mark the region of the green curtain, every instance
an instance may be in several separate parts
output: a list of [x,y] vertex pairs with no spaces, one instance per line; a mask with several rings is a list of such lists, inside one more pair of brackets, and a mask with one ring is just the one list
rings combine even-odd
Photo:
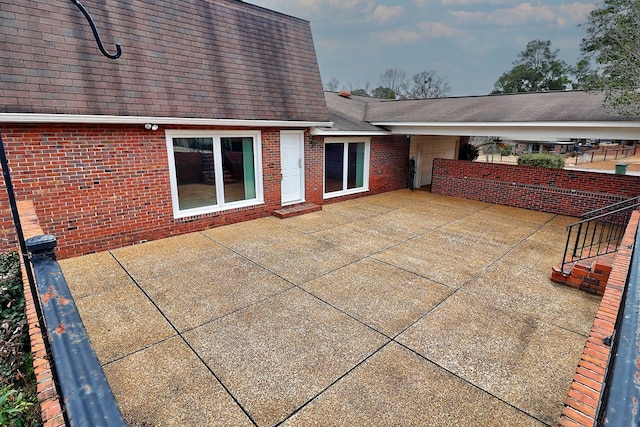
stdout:
[[244,182],[245,200],[255,199],[256,197],[255,175],[253,145],[253,138],[247,137],[243,139],[243,158]]

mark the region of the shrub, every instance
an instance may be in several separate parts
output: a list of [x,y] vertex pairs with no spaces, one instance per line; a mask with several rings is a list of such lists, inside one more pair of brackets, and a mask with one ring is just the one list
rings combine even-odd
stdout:
[[520,156],[517,161],[518,165],[524,165],[540,167],[553,168],[560,169],[564,168],[565,164],[565,160],[563,156],[557,154],[545,153],[537,153],[535,154],[525,154]]
[[36,383],[30,351],[30,346],[25,311],[25,301],[21,277],[19,257],[14,251],[10,253],[0,253],[0,378],[2,382],[0,392],[0,425],[21,426],[36,426],[41,424],[36,392]]
[[500,149],[501,156],[510,156],[512,152],[512,146],[508,145],[506,145]]
[[471,144],[464,144],[460,149],[459,156],[459,160],[467,160],[471,161],[476,160],[479,156],[479,151],[477,147]]
[[6,385],[0,391],[0,425],[7,426],[22,427],[30,424],[26,416],[27,411],[35,404],[26,400],[22,392],[19,392],[9,385]]

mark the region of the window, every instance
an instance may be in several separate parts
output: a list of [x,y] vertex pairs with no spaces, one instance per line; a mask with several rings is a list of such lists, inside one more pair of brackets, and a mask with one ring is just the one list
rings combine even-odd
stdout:
[[261,159],[261,142],[260,133],[256,131],[245,132],[241,131],[195,131],[189,132],[167,131],[167,144],[170,161],[171,185],[175,217],[183,217],[254,205],[263,203]]
[[347,141],[343,140],[339,141],[329,138],[325,139],[324,188],[325,197],[332,197],[360,192],[364,191],[368,191],[369,169],[369,158],[370,142],[361,140]]

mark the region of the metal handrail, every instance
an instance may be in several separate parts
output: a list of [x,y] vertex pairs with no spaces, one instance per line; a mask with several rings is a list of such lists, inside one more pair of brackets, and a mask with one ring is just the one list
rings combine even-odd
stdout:
[[636,197],[631,198],[606,206],[589,211],[585,213],[584,213],[580,216],[581,220],[588,219],[595,213],[619,206],[629,202],[636,201],[637,202],[636,206],[640,205],[640,196],[636,196]]
[[626,203],[632,203],[627,206],[587,218],[572,224],[567,227],[568,232],[562,264],[563,271],[566,264],[607,254],[617,252],[618,245],[623,235],[632,211],[640,206],[640,197],[636,197],[591,211],[591,213],[611,209]]

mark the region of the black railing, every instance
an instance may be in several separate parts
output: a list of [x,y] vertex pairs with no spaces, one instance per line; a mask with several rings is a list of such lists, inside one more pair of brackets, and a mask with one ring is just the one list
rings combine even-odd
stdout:
[[581,216],[581,220],[568,226],[568,232],[562,265],[563,271],[566,264],[607,254],[617,252],[619,243],[624,234],[632,212],[640,205],[640,197],[635,197],[601,208],[590,211]]
[[[640,401],[640,363],[640,316],[639,312],[640,302],[640,254],[635,243],[619,312],[614,331],[611,350],[600,400],[598,407],[595,426],[640,426],[640,413],[637,406]],[[640,228],[636,233],[636,244],[640,235]]]
[[80,426],[126,426],[100,364],[92,348],[87,334],[72,296],[54,253],[56,242],[55,236],[42,235],[27,239],[26,246],[30,254],[36,281],[37,293],[34,297],[39,299],[52,355],[52,363],[62,400],[65,417],[71,427]]

